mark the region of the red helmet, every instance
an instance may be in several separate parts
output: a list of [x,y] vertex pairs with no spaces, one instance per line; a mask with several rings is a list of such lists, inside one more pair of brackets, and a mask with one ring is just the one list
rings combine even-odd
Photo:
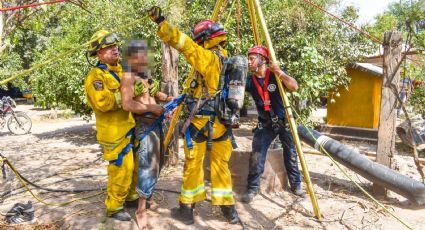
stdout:
[[215,23],[211,20],[203,20],[195,25],[191,33],[191,38],[199,44],[206,40],[213,38],[218,36],[228,34],[224,30],[223,26],[219,23]]
[[265,46],[261,45],[258,45],[253,47],[248,50],[248,55],[253,54],[257,54],[261,55],[266,58],[266,61],[269,62],[269,52],[267,48]]

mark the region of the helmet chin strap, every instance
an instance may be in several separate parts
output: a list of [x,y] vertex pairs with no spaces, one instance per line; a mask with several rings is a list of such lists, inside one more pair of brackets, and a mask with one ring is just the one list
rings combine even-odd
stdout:
[[87,50],[85,57],[86,55],[86,59],[90,66],[91,65],[92,67],[96,67],[96,65],[91,62],[89,57],[89,53]]

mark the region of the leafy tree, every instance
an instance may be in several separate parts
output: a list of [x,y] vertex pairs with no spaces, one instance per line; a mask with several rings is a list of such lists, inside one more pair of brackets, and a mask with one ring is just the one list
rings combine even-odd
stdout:
[[[376,17],[376,23],[367,27],[368,31],[372,33],[375,36],[380,38],[383,37],[385,31],[394,30],[400,30],[403,34],[403,39],[409,49],[421,51],[425,50],[425,22],[424,18],[425,12],[425,1],[411,1],[404,0],[402,1],[391,4],[383,14]],[[423,74],[425,70],[425,58],[423,54],[418,54],[418,58],[414,61],[410,60],[405,60],[405,62],[402,66],[402,78],[409,78],[413,80],[425,80],[425,76]],[[425,96],[422,89],[417,89],[410,95],[409,103],[416,112],[423,114],[423,99]]]
[[417,113],[421,114],[422,117],[425,118],[425,88],[418,88],[413,91],[410,97],[409,102],[415,110]]
[[[84,8],[69,4],[49,7],[50,10],[41,15],[49,23],[38,26],[39,18],[31,17],[24,23],[29,28],[39,28],[38,30],[24,29],[20,31],[30,41],[34,44],[31,49],[15,44],[13,52],[25,57],[27,51],[31,58],[16,65],[35,66],[60,54],[69,53],[33,73],[30,78],[33,89],[37,97],[37,102],[44,107],[56,107],[61,106],[73,109],[75,112],[83,114],[89,113],[83,92],[83,81],[90,67],[85,59],[85,47],[78,47],[88,41],[93,33],[100,29],[117,30],[124,42],[130,38],[147,39],[150,43],[154,56],[153,68],[155,76],[160,76],[160,44],[156,34],[156,26],[147,19],[144,10],[157,3],[156,1],[106,0],[99,0],[95,2],[84,1]],[[311,110],[319,104],[319,97],[342,85],[350,83],[345,71],[345,65],[351,61],[356,60],[369,51],[370,42],[352,30],[328,17],[305,3],[293,0],[282,1],[278,0],[262,1],[262,7],[278,58],[288,73],[296,78],[300,85],[300,91],[291,94],[295,107],[307,117]],[[220,21],[229,33],[227,47],[232,54],[245,53],[249,47],[253,46],[253,36],[246,1],[241,0],[242,15],[238,18],[236,0],[229,0],[227,9],[221,14]],[[194,25],[201,20],[210,17],[214,8],[215,1],[187,0],[170,0],[161,5],[167,17],[187,34]],[[353,23],[358,17],[355,9],[350,7],[345,9],[340,9],[341,15]],[[179,69],[181,83],[189,71],[189,65],[180,56]],[[318,3],[325,7],[336,6],[333,0],[322,0]],[[307,106],[302,109],[298,107],[301,102],[306,102]],[[240,24],[240,36],[237,36],[238,21]]]
[[[129,39],[145,39],[150,41],[155,54],[156,61],[153,65],[155,71],[160,69],[159,56],[159,43],[155,36],[155,30],[152,23],[148,23],[146,14],[142,14],[143,10],[154,3],[151,1],[142,2],[125,0],[119,1],[112,1],[102,0],[95,3],[88,3],[87,11],[83,11],[79,8],[72,5],[65,5],[63,11],[52,19],[58,23],[53,29],[46,43],[46,49],[36,53],[37,59],[35,64],[43,62],[59,54],[70,52],[70,54],[52,64],[41,68],[32,75],[31,82],[37,95],[37,100],[38,104],[44,107],[56,107],[61,106],[69,108],[78,113],[85,114],[91,113],[87,105],[82,86],[86,75],[91,67],[86,60],[86,47],[82,47],[75,52],[74,50],[88,41],[94,32],[101,29],[105,29],[109,31],[117,31],[123,42],[123,48]],[[90,63],[96,64],[94,59],[90,59]],[[158,74],[158,70],[154,74]]]
[[[320,105],[320,96],[327,95],[329,91],[337,89],[337,86],[347,86],[349,82],[345,67],[348,63],[358,60],[361,56],[366,54],[370,51],[371,43],[359,34],[339,22],[335,21],[309,5],[299,1],[293,1],[270,1],[264,6],[270,10],[268,14],[268,22],[277,54],[278,59],[282,62],[288,73],[296,78],[300,86],[298,92],[292,93],[292,98],[295,103],[306,102],[307,107],[298,107],[304,118],[308,117],[312,109]],[[342,10],[342,14],[348,20],[354,22],[358,17],[355,9],[351,7]],[[333,1],[321,1],[322,7],[326,8],[332,6]],[[340,94],[336,92],[328,97],[332,99]]]
[[[43,49],[43,43],[37,40],[42,38],[43,32],[48,25],[44,23],[47,15],[54,14],[54,11],[59,8],[55,6],[51,8],[31,8],[20,10],[1,12],[0,17],[0,80],[10,76],[18,70],[28,68],[33,61],[33,53],[35,49]],[[0,2],[0,7],[11,7],[19,5],[29,4],[37,2],[33,0]],[[17,79],[12,83],[22,89],[28,89],[28,78],[23,79]]]

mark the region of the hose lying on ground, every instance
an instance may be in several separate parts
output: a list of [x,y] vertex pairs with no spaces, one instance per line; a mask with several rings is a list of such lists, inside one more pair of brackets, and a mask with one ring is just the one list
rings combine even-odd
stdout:
[[401,195],[418,205],[425,205],[425,185],[422,183],[411,178],[398,173],[387,167],[372,161],[358,152],[348,148],[339,142],[320,133],[314,130],[311,130],[301,125],[298,128],[299,135],[303,141],[320,151],[325,150],[337,161],[367,179]]

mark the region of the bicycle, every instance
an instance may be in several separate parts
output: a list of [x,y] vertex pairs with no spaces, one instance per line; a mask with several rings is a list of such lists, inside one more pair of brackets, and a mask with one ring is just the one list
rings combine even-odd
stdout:
[[4,96],[0,101],[0,130],[2,130],[7,123],[8,130],[12,133],[17,135],[21,135],[29,133],[32,127],[32,122],[29,116],[22,112],[16,112],[12,109],[16,107],[16,103],[12,98],[8,96]]

